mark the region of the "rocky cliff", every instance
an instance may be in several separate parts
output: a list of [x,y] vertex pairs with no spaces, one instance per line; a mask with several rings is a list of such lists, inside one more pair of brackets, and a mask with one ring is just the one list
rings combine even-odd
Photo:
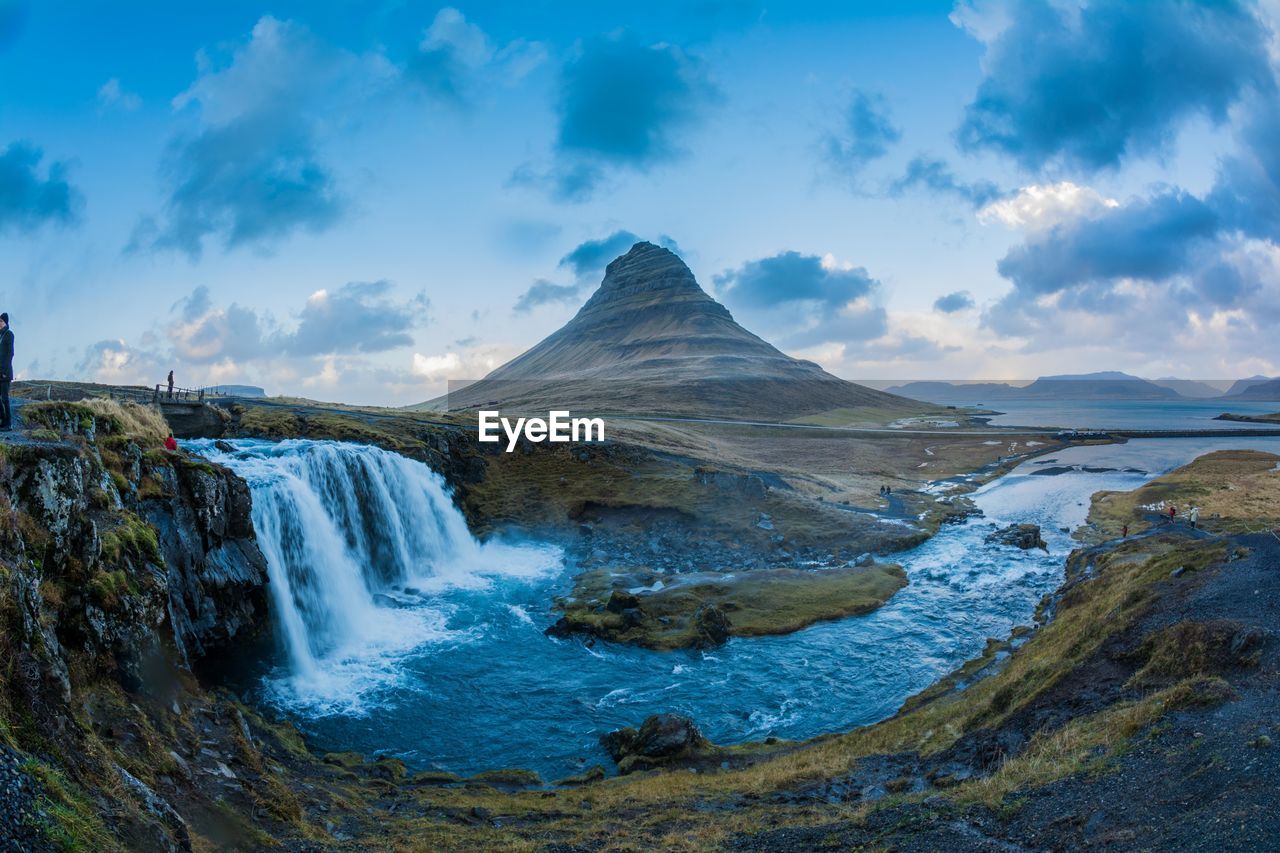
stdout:
[[[163,423],[139,409],[100,402],[92,406],[68,403],[28,404],[23,418],[39,428],[0,443],[0,644],[4,651],[0,683],[0,737],[8,764],[25,768],[29,796],[12,801],[11,830],[24,833],[7,840],[39,849],[46,842],[101,831],[152,847],[185,846],[186,825],[156,788],[158,772],[177,763],[178,738],[162,738],[141,709],[149,702],[169,707],[172,725],[191,712],[189,668],[193,662],[267,629],[266,563],[253,538],[247,485],[228,470],[159,447]],[[109,790],[118,798],[105,822],[97,809],[70,793],[79,785],[101,797]],[[83,833],[68,830],[66,823],[78,824]]]

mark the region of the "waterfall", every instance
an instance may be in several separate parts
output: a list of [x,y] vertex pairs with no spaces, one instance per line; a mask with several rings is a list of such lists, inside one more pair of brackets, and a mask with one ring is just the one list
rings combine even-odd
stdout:
[[186,447],[232,469],[249,483],[253,500],[252,516],[258,543],[267,560],[274,626],[288,664],[277,685],[287,698],[317,708],[352,707],[361,695],[396,682],[395,659],[431,643],[457,637],[448,627],[449,606],[438,595],[449,588],[482,588],[498,577],[536,577],[559,565],[559,551],[545,547],[477,541],[471,534],[443,479],[426,465],[375,447],[337,442],[299,440],[281,441],[187,441]]

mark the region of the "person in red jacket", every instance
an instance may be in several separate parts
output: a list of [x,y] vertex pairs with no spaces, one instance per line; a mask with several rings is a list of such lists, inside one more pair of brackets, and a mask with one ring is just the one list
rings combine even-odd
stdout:
[[178,445],[174,436],[170,433],[164,441],[164,447],[170,451],[178,451]]

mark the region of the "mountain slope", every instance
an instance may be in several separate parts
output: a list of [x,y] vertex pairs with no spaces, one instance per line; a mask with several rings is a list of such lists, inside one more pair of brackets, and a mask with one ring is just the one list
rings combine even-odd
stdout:
[[1263,375],[1255,375],[1244,379],[1237,380],[1229,387],[1223,396],[1236,396],[1240,395],[1252,387],[1258,385],[1271,381],[1271,378]]
[[[922,410],[922,404],[839,379],[812,362],[791,358],[735,322],[729,311],[704,292],[683,260],[668,250],[643,241],[609,264],[601,285],[570,322],[526,352],[472,384],[449,393],[446,404],[451,411],[487,406],[517,411],[545,411],[551,407],[602,413],[655,413],[738,418],[788,419],[838,408],[871,408],[906,413]],[[438,400],[414,408],[438,407]]]
[[923,401],[942,404],[972,403],[985,401],[1017,398],[1021,388],[1007,383],[982,382],[966,383],[939,381],[914,381],[884,389],[888,392]]
[[1150,380],[1153,384],[1174,390],[1184,397],[1191,399],[1205,399],[1219,397],[1224,393],[1222,388],[1205,381],[1191,380],[1172,377]]
[[1241,391],[1230,396],[1231,399],[1240,400],[1273,401],[1280,401],[1280,377],[1248,385]]

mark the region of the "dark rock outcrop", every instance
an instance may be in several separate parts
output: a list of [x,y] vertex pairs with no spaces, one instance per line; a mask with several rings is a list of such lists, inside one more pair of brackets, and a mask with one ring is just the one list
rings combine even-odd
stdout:
[[638,730],[628,727],[610,732],[600,738],[600,743],[624,774],[677,763],[693,758],[711,749],[712,745],[701,733],[691,719],[678,714],[665,713],[648,716]]
[[267,624],[267,565],[254,536],[251,518],[251,499],[248,484],[228,469],[203,463],[191,464],[185,461],[157,472],[172,499],[144,501],[144,517],[155,528],[167,571],[170,616],[176,636],[188,654],[200,656],[236,637],[251,634]]
[[721,608],[711,602],[701,606],[694,616],[694,628],[697,639],[694,644],[694,648],[715,648],[727,642],[730,636],[731,624],[729,618]]
[[990,533],[983,539],[986,543],[1012,546],[1025,550],[1036,548],[1047,550],[1047,544],[1041,536],[1041,529],[1039,525],[1028,523],[1010,525]]

